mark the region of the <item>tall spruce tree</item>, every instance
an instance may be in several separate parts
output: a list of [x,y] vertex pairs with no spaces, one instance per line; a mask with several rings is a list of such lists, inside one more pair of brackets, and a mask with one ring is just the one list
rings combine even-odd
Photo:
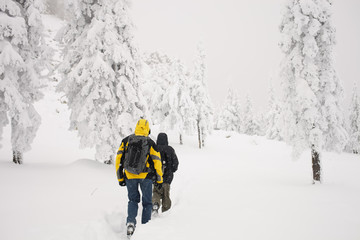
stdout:
[[266,135],[267,125],[267,119],[265,114],[261,112],[259,112],[255,114],[255,121],[257,125],[257,126],[255,134],[259,136],[264,136]]
[[251,100],[248,94],[246,97],[246,101],[244,109],[241,115],[242,117],[241,133],[243,133],[249,135],[261,135],[261,133],[260,124],[259,124],[253,111],[252,101]]
[[194,133],[196,126],[196,106],[191,98],[190,89],[190,76],[189,72],[183,63],[178,59],[172,62],[172,67],[171,76],[172,82],[169,91],[164,95],[169,101],[170,110],[169,108],[169,115],[165,119],[165,124],[167,124],[167,128],[174,129],[179,132],[179,140],[180,144],[183,144],[183,135],[186,133]]
[[191,77],[189,72],[185,65],[178,59],[173,59],[166,55],[157,52],[149,54],[145,61],[150,68],[148,75],[149,81],[144,86],[144,94],[150,106],[149,108],[154,122],[160,125],[160,130],[164,131],[169,130],[174,130],[178,132],[180,144],[183,144],[183,135],[186,133],[191,134],[195,131],[196,125],[196,107],[190,95],[190,79]]
[[69,7],[72,8],[69,23],[64,31],[63,40],[66,49],[63,63],[60,69],[63,74],[63,80],[59,83],[58,90],[64,92],[68,100],[68,105],[71,111],[70,122],[70,130],[77,130],[80,137],[80,147],[95,147],[97,160],[106,163],[112,163],[114,159],[113,154],[119,143],[119,139],[133,132],[134,122],[146,114],[146,106],[139,87],[139,79],[140,63],[137,49],[134,43],[133,30],[133,24],[129,15],[128,1],[122,0],[82,0],[76,1],[72,0]]
[[152,53],[144,55],[144,61],[149,70],[144,72],[148,74],[143,78],[142,91],[144,96],[148,104],[149,116],[153,123],[161,126],[162,128],[165,119],[169,112],[170,107],[166,93],[171,86],[173,80],[172,79],[171,70],[172,72],[172,61],[168,55],[157,52],[152,52]]
[[324,150],[342,150],[347,139],[347,135],[344,126],[344,122],[339,102],[342,94],[342,87],[334,69],[332,58],[333,46],[335,42],[335,31],[331,21],[331,14],[332,0],[288,0],[285,9],[280,27],[282,38],[280,45],[281,49],[285,55],[282,65],[281,75],[283,80],[284,90],[284,108],[283,112],[284,126],[286,130],[285,140],[294,146],[294,154],[298,155],[306,149],[311,149],[313,176],[314,183],[321,181],[320,153]]
[[348,147],[350,151],[356,154],[360,154],[360,99],[359,99],[357,91],[358,91],[356,84],[355,84],[352,97],[352,101],[350,107],[350,112],[349,121],[350,119],[349,126],[349,131],[350,139],[349,137]]
[[205,145],[205,140],[207,135],[211,134],[213,126],[213,110],[207,86],[206,81],[206,76],[205,53],[203,48],[201,44],[199,44],[197,50],[197,57],[194,64],[194,72],[192,77],[191,92],[191,96],[196,106],[197,112],[196,120],[199,145],[199,149]]
[[241,106],[238,93],[234,90],[230,88],[229,87],[227,97],[224,104],[223,105],[222,110],[219,116],[218,123],[218,127],[223,130],[240,132],[241,130],[242,121],[241,114]]
[[268,107],[268,111],[266,117],[267,122],[266,131],[266,137],[269,139],[280,140],[278,141],[282,140],[282,134],[281,136],[282,128],[283,128],[281,124],[281,108],[279,103],[275,96],[274,89],[272,86],[270,86],[269,95]]
[[13,162],[19,164],[23,164],[23,153],[31,149],[31,144],[35,137],[41,121],[40,116],[34,108],[34,103],[42,98],[43,94],[40,90],[44,84],[40,72],[48,67],[46,60],[48,49],[44,43],[43,26],[41,16],[44,6],[41,0],[22,0],[18,1],[8,0],[0,3],[0,135],[2,132],[2,128],[11,121],[11,139],[13,154]]

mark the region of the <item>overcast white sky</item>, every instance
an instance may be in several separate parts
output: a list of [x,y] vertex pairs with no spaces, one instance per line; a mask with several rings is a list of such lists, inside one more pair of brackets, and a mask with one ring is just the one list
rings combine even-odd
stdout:
[[[209,90],[215,106],[221,106],[225,99],[229,87],[236,88],[241,95],[241,100],[245,101],[246,93],[251,97],[257,110],[265,110],[268,97],[268,87],[271,80],[277,93],[280,93],[278,70],[282,55],[278,47],[279,37],[279,26],[281,19],[281,11],[285,0],[156,0],[133,0],[132,9],[133,19],[137,29],[136,35],[139,46],[143,51],[161,51],[174,57],[178,57],[190,65],[195,55],[198,42],[203,42],[207,56],[207,70]],[[334,0],[333,14],[333,21],[337,31],[337,44],[335,50],[335,57],[336,69],[345,89],[345,104],[349,101],[352,91],[354,81],[358,82],[360,86],[360,0]]]

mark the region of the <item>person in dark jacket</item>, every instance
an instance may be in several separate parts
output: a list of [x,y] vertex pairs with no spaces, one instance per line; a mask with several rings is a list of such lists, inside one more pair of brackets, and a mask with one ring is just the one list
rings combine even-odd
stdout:
[[161,155],[161,158],[163,170],[163,184],[161,185],[155,184],[153,191],[153,200],[152,198],[153,206],[153,212],[157,212],[161,205],[162,207],[162,212],[168,211],[171,207],[170,190],[170,185],[173,179],[174,175],[173,173],[177,171],[179,162],[175,151],[172,147],[168,145],[168,138],[166,133],[159,133],[157,140],[157,148]]

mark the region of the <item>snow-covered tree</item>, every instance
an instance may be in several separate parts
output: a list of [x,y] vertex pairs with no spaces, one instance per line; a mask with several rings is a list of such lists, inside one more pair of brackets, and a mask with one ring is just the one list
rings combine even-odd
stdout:
[[220,114],[219,110],[216,108],[215,110],[214,108],[213,123],[213,128],[216,130],[220,130],[219,124]]
[[353,91],[352,101],[350,107],[350,114],[349,121],[350,119],[349,126],[349,131],[348,131],[350,136],[349,140],[348,145],[349,150],[356,154],[360,154],[360,100],[358,96],[357,91],[358,91],[356,85],[355,86]]
[[260,126],[253,111],[252,101],[251,100],[249,96],[247,94],[246,99],[246,101],[244,110],[243,110],[241,115],[242,117],[242,123],[241,127],[240,132],[249,135],[261,135],[261,131]]
[[311,149],[313,176],[314,181],[321,181],[320,152],[324,150],[342,150],[347,139],[343,118],[339,103],[342,92],[342,87],[334,69],[332,58],[333,46],[335,42],[335,30],[331,22],[331,14],[332,0],[288,0],[286,6],[280,28],[282,39],[280,46],[285,56],[283,61],[281,74],[284,87],[284,107],[283,114],[285,134],[285,140],[293,146],[295,155],[299,155],[305,149]]
[[265,136],[267,128],[267,122],[266,115],[262,112],[257,112],[255,115],[255,121],[257,129],[255,133],[255,135],[260,136]]
[[196,126],[196,107],[191,98],[190,91],[190,74],[185,65],[178,59],[173,59],[166,55],[155,52],[146,57],[145,63],[149,66],[150,70],[148,74],[149,81],[144,84],[144,94],[149,104],[150,113],[155,124],[159,124],[162,131],[174,130],[179,132],[180,141],[181,145],[183,142],[182,137],[184,133],[192,134],[195,130]]
[[134,43],[133,30],[133,24],[129,15],[128,1],[122,0],[78,0],[70,0],[69,5],[69,23],[63,31],[62,41],[65,45],[65,54],[63,63],[60,68],[64,79],[59,83],[58,90],[64,92],[68,100],[68,105],[71,111],[70,122],[70,130],[77,130],[80,137],[80,147],[96,147],[96,158],[99,161],[107,163],[113,162],[114,149],[118,147],[119,139],[131,133],[138,119],[146,114],[146,106],[141,93],[139,85],[140,63],[137,49]]
[[195,69],[192,77],[191,92],[191,96],[196,106],[197,112],[197,127],[199,144],[199,148],[205,145],[205,140],[207,135],[211,134],[213,126],[213,110],[206,82],[206,75],[205,54],[202,45],[198,45],[198,52],[197,57],[194,64]]
[[219,116],[218,123],[218,127],[223,130],[240,132],[240,128],[242,124],[241,111],[241,106],[238,93],[233,89],[229,88],[227,97],[225,102],[222,108],[222,110]]
[[168,55],[157,52],[153,52],[144,56],[144,61],[149,70],[144,72],[148,74],[143,78],[142,91],[147,103],[148,103],[149,117],[153,123],[161,125],[168,114],[170,106],[168,100],[165,96],[171,85],[172,80],[171,70],[172,72],[172,61]]
[[269,92],[268,111],[266,117],[267,123],[266,132],[266,136],[268,139],[272,139],[281,141],[282,139],[282,135],[281,135],[283,127],[281,124],[281,108],[279,103],[275,96],[274,90],[272,86],[271,85]]
[[23,153],[31,149],[31,144],[35,137],[41,121],[40,116],[34,108],[34,103],[44,97],[40,90],[43,85],[40,72],[48,67],[46,60],[48,49],[44,43],[43,25],[41,18],[41,12],[45,9],[41,0],[22,0],[18,1],[8,0],[3,0],[0,4],[0,133],[1,135],[3,126],[11,122],[11,138],[13,154],[13,161],[19,164],[23,163]]
[[180,139],[180,144],[183,144],[183,139],[182,137],[184,133],[194,133],[196,126],[196,107],[194,103],[191,98],[190,91],[190,76],[188,71],[183,63],[179,60],[175,60],[172,64],[171,77],[172,81],[170,85],[169,91],[164,95],[165,99],[168,99],[169,107],[169,111],[168,115],[164,118],[164,124],[166,129],[174,129],[178,131]]

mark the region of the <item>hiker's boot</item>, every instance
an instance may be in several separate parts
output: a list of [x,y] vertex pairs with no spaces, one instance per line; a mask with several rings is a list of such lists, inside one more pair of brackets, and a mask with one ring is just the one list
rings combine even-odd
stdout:
[[154,203],[152,209],[152,213],[156,215],[157,213],[158,215],[159,205],[158,203]]
[[135,224],[133,223],[127,223],[127,235],[128,237],[132,236],[135,230]]

